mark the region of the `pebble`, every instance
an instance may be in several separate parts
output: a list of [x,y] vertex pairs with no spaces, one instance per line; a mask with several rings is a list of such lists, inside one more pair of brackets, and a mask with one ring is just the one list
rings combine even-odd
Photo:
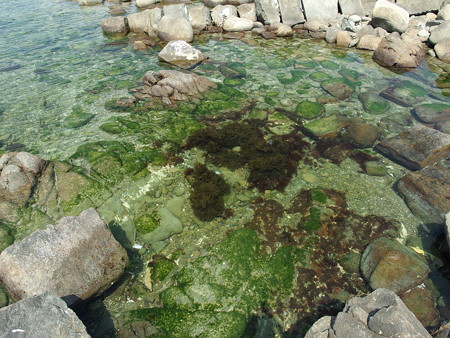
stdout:
[[301,175],[301,177],[305,182],[309,183],[313,183],[317,181],[317,177],[314,175],[310,173],[305,173]]
[[347,19],[352,22],[357,23],[361,22],[362,18],[358,15],[352,15]]

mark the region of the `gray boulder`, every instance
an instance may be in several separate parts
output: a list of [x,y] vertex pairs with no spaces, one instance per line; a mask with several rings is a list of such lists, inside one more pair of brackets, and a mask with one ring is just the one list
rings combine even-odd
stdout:
[[240,18],[236,16],[231,16],[227,18],[226,18],[223,23],[223,29],[226,31],[234,32],[241,31],[248,31],[253,29],[253,21],[249,19],[244,18]]
[[445,4],[439,11],[437,17],[438,20],[450,20],[450,4]]
[[201,4],[196,4],[188,7],[188,11],[189,21],[191,25],[194,30],[202,30],[206,29],[207,26],[211,24],[211,15],[210,11],[205,5]]
[[212,20],[215,26],[222,27],[225,19],[232,16],[237,16],[237,10],[235,6],[229,5],[218,5],[211,10],[211,14]]
[[444,22],[432,30],[429,39],[430,42],[434,45],[445,39],[449,38],[450,36],[450,22]]
[[129,28],[127,23],[127,19],[124,17],[119,16],[117,17],[112,17],[106,18],[102,20],[101,25],[103,32],[104,33],[108,35],[124,35],[128,34],[129,30]]
[[404,35],[401,37],[397,34],[391,34],[385,38],[382,39],[372,57],[374,61],[383,66],[389,67],[408,68],[414,68],[419,66],[425,56],[425,52],[422,43],[418,37],[414,38],[409,35]]
[[339,0],[339,6],[341,9],[342,14],[352,15],[355,14],[360,16],[364,16],[364,8],[362,4],[361,0]]
[[249,3],[245,4],[242,4],[237,7],[239,17],[249,19],[255,22],[257,21],[256,10],[256,8],[255,3]]
[[127,18],[129,27],[132,32],[152,32],[156,30],[158,24],[161,19],[162,15],[162,8],[155,8],[153,9],[148,9],[141,12],[137,13],[130,14]]
[[389,32],[393,32],[395,31],[401,33],[405,32],[408,27],[409,21],[409,13],[404,9],[386,0],[378,0],[375,4],[372,15],[372,19],[371,23],[373,27],[380,27],[384,29]]
[[166,62],[170,63],[183,68],[187,68],[199,63],[208,58],[207,56],[200,51],[196,49],[186,42],[182,40],[176,40],[168,43],[161,51],[158,55],[159,59]]
[[434,46],[434,50],[438,58],[443,61],[450,62],[450,38],[448,38],[440,41]]
[[114,238],[110,231],[94,209],[87,209],[78,216],[71,216],[62,218],[54,225],[48,225],[46,229],[37,231],[8,247],[0,255],[0,280],[8,292],[16,299],[22,299],[46,292],[50,292],[64,299],[69,306],[80,300],[85,300],[102,292],[110,287],[112,283],[118,279],[123,272],[128,260],[126,252]]
[[72,310],[68,308],[65,302],[58,297],[48,293],[35,296],[19,301],[7,307],[0,309],[0,337],[15,337],[38,338],[46,337],[59,338],[87,338],[91,336],[87,334],[84,325]]
[[169,15],[164,15],[161,19],[157,26],[157,34],[160,39],[165,41],[182,40],[188,42],[192,42],[193,38],[193,31],[192,27],[190,23],[186,18],[182,17],[175,16]]
[[336,317],[324,317],[315,322],[308,332],[306,333],[305,338],[329,337],[341,338],[356,337],[404,337],[431,338],[429,334],[413,314],[396,294],[391,291],[384,289],[379,289],[364,297],[356,297],[348,301],[343,311],[339,313]]
[[321,1],[313,0],[303,0],[303,6],[305,14],[307,20],[326,20],[335,19],[338,14],[338,0],[325,0]]
[[255,0],[256,12],[258,20],[265,24],[271,25],[273,24],[280,23],[280,12],[279,5],[277,0]]
[[174,16],[187,19],[189,18],[188,9],[185,4],[174,4],[172,5],[165,5],[163,8],[163,16]]
[[431,11],[438,11],[440,7],[442,0],[425,0],[427,1],[419,0],[396,0],[395,3],[399,6],[405,9],[410,15],[424,14]]
[[298,23],[305,22],[305,18],[303,12],[303,8],[302,4],[300,0],[278,0],[282,23],[286,25],[292,26]]

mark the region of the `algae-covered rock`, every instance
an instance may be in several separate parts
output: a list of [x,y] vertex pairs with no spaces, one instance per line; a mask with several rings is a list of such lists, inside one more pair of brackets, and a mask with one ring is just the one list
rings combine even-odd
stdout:
[[320,61],[320,65],[324,68],[328,69],[335,70],[340,68],[339,64],[330,60],[323,60],[325,61]]
[[340,100],[344,100],[352,95],[355,89],[355,85],[351,82],[344,78],[335,78],[323,81],[321,81],[321,88],[334,97]]
[[365,111],[369,113],[377,115],[379,114],[383,114],[389,111],[390,107],[390,105],[389,101],[388,101],[377,94],[372,92],[365,92],[359,94],[358,97],[362,104]]
[[331,77],[330,75],[324,72],[318,71],[314,72],[312,72],[309,76],[310,79],[318,82],[330,79]]
[[225,78],[233,78],[231,79],[240,78],[244,78],[248,75],[247,74],[244,64],[237,62],[231,62],[224,65],[220,65],[218,68],[219,70]]
[[423,104],[419,106],[415,107],[414,112],[418,118],[422,121],[427,123],[444,122],[450,120],[450,104],[440,103],[432,103],[428,104]]
[[358,71],[350,69],[341,69],[339,72],[340,75],[350,81],[355,82],[359,80],[361,76],[361,75]]
[[422,284],[404,294],[400,297],[405,304],[408,308],[416,317],[421,323],[425,327],[431,327],[437,325],[439,322],[439,313],[436,308],[435,301],[432,291],[424,284]]
[[387,89],[380,93],[381,96],[399,105],[406,107],[414,105],[418,103],[424,99],[428,94],[428,90],[421,86],[410,81],[401,81],[403,82],[396,83]]
[[13,229],[2,223],[0,223],[0,252],[2,251],[9,246],[14,243],[14,238]]
[[162,208],[158,210],[159,218],[160,218],[159,225],[152,231],[141,236],[141,238],[145,243],[152,244],[166,239],[175,234],[177,234],[183,231],[183,227],[181,221],[168,210],[166,208]]
[[71,113],[64,119],[64,125],[68,128],[78,128],[83,126],[87,124],[90,120],[94,118],[95,115],[90,113],[85,112],[83,108],[80,106],[74,106]]
[[280,83],[283,84],[292,84],[298,82],[306,73],[305,71],[299,70],[291,70],[290,73],[291,73],[291,77],[283,77],[279,76],[277,77]]
[[330,138],[336,136],[345,126],[349,124],[348,119],[338,115],[332,115],[327,117],[326,117],[310,122],[306,123],[304,126],[306,132],[311,133],[314,137],[321,138]]
[[325,106],[321,104],[316,102],[307,101],[303,101],[299,103],[298,104],[296,108],[296,113],[300,115],[300,117],[307,119],[313,119],[322,115],[325,111]]

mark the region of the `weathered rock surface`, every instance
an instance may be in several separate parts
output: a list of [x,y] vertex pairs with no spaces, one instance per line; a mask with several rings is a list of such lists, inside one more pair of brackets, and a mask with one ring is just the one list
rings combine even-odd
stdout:
[[165,5],[163,8],[163,16],[172,16],[185,19],[188,20],[189,16],[188,8],[187,7],[184,3],[181,3],[177,4]]
[[129,30],[128,24],[127,23],[127,19],[123,17],[109,17],[111,18],[106,18],[102,20],[101,25],[102,29],[105,34],[121,35],[125,35],[128,34]]
[[364,16],[364,8],[362,4],[361,0],[339,0],[339,6],[341,9],[342,14],[346,14],[351,15],[355,14],[360,16]]
[[443,22],[437,27],[432,30],[430,35],[429,40],[433,45],[437,44],[441,41],[446,39],[449,38],[450,34],[450,22]]
[[0,310],[0,337],[15,337],[40,338],[44,337],[65,338],[89,338],[84,325],[72,310],[68,308],[65,302],[59,298],[49,293],[46,293],[29,298],[24,299]]
[[211,24],[211,15],[210,11],[205,5],[201,4],[196,4],[188,7],[189,21],[190,22],[193,29],[198,30],[204,30],[207,26]]
[[336,47],[339,47],[348,48],[351,42],[352,42],[352,38],[349,31],[338,31],[336,35]]
[[255,0],[256,12],[258,20],[265,24],[272,25],[280,22],[279,5],[277,0]]
[[4,286],[13,297],[20,299],[49,292],[63,298],[69,306],[80,300],[85,300],[102,292],[111,286],[123,272],[128,260],[126,252],[114,238],[112,234],[94,209],[87,209],[78,216],[71,216],[62,218],[54,225],[49,225],[46,229],[37,231],[7,248],[0,254],[0,280]]
[[384,29],[389,32],[397,32],[401,33],[405,32],[408,27],[409,21],[409,13],[404,9],[386,0],[377,0],[373,9],[371,25],[374,27],[380,27]]
[[402,294],[411,289],[421,284],[427,278],[429,271],[426,261],[414,251],[394,240],[383,238],[379,238],[367,246],[362,255],[360,265],[361,273],[367,280],[372,289],[386,288],[398,294]]
[[390,34],[390,35],[382,39],[373,55],[373,60],[383,66],[389,67],[410,68],[414,68],[419,66],[425,56],[425,52],[422,43],[419,38],[413,38],[410,36],[400,36],[396,34]]
[[207,56],[200,51],[196,49],[186,42],[182,40],[178,40],[174,41],[170,41],[161,51],[158,55],[159,59],[166,62],[170,63],[183,68],[187,68],[199,63],[208,58]]
[[432,338],[426,330],[396,294],[386,289],[379,289],[364,297],[356,297],[348,301],[343,311],[339,313],[336,317],[325,316],[320,319],[314,324],[306,334],[305,338],[332,337],[340,338],[357,337],[403,337]]
[[335,19],[338,14],[338,0],[325,0],[321,1],[311,0],[303,0],[302,2],[304,7],[305,15],[307,20],[311,20],[315,19],[320,20],[324,20]]
[[303,7],[301,1],[297,0],[278,0],[279,7],[281,18],[282,23],[291,26],[306,21],[303,13]]
[[435,301],[432,291],[424,284],[422,284],[408,291],[404,294],[400,296],[402,300],[408,308],[416,317],[421,323],[425,327],[431,327],[437,325],[439,322],[439,313],[436,308]]
[[418,125],[407,129],[398,135],[384,140],[377,145],[377,149],[388,157],[392,158],[411,170],[417,170],[434,163],[450,155],[450,135],[438,131],[421,125]]
[[231,16],[224,19],[223,24],[223,29],[226,31],[234,32],[241,31],[248,31],[253,29],[253,21],[249,19],[244,18],[240,18],[236,16]]
[[141,12],[131,14],[127,17],[129,29],[133,32],[152,32],[156,30],[158,24],[161,19],[162,15],[162,8],[155,8],[153,9],[148,9]]
[[434,50],[438,58],[443,61],[450,62],[450,38],[446,38],[446,39],[441,40],[434,46]]
[[192,27],[190,23],[186,18],[177,16],[168,15],[164,15],[159,22],[157,26],[157,34],[160,39],[165,41],[182,40],[188,42],[192,42],[193,38],[193,31]]
[[402,178],[399,182],[397,188],[399,192],[403,197],[408,206],[416,216],[420,218],[426,223],[444,224],[444,215],[450,210],[450,200],[448,199],[450,188],[450,174],[448,170],[437,166],[432,167],[428,167],[419,171],[409,173]]

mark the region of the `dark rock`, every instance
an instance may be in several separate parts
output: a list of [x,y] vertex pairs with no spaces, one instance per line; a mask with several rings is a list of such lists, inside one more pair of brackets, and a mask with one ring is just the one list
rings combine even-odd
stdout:
[[128,260],[126,252],[114,238],[112,234],[94,209],[88,209],[76,217],[72,216],[62,218],[55,226],[50,225],[44,230],[38,230],[29,236],[5,249],[0,255],[0,280],[11,296],[17,299],[21,299],[43,293],[48,291],[63,298],[69,306],[80,300],[85,300],[102,292],[111,286],[123,272]]
[[346,127],[347,135],[353,143],[354,143],[358,146],[363,148],[372,147],[375,142],[379,136],[379,132],[377,127],[373,125],[365,123],[357,122],[353,122]]
[[423,104],[419,106],[415,107],[414,112],[419,119],[424,122],[428,123],[432,123],[450,121],[450,104],[438,103],[431,104]]
[[389,289],[397,294],[401,294],[421,284],[427,278],[429,271],[426,261],[414,251],[394,240],[383,238],[379,238],[367,246],[363,253],[360,264],[361,273],[367,280],[371,288],[375,290],[381,288]]
[[330,337],[338,338],[359,337],[403,337],[432,338],[414,315],[405,305],[399,297],[389,290],[383,289],[379,289],[364,297],[356,297],[348,301],[343,311],[339,313],[336,317],[326,316],[316,321],[306,334],[305,338]]
[[434,297],[431,290],[423,284],[422,284],[410,290],[404,294],[400,297],[405,304],[408,308],[416,317],[420,321],[424,327],[431,327],[437,325],[439,322],[439,313],[436,308]]
[[425,57],[425,52],[422,43],[420,39],[411,37],[407,35],[401,37],[397,34],[390,34],[390,35],[382,39],[377,48],[374,52],[372,57],[374,61],[385,67],[412,68],[417,68]]
[[388,157],[392,158],[411,170],[417,170],[434,163],[450,155],[450,135],[443,133],[431,128],[418,125],[407,129],[398,135],[384,140],[377,145],[377,149]]
[[24,337],[31,338],[54,337],[89,338],[85,328],[81,321],[72,310],[68,308],[65,302],[59,298],[49,293],[44,294],[25,299],[6,307],[0,309],[0,337]]
[[428,167],[419,171],[410,173],[404,176],[398,183],[398,190],[405,200],[408,206],[416,216],[420,218],[427,223],[433,223],[444,224],[444,216],[450,209],[450,201],[448,197],[450,189],[450,171],[439,167]]
[[275,39],[277,36],[275,32],[273,31],[264,31],[261,35],[263,38],[268,39]]

